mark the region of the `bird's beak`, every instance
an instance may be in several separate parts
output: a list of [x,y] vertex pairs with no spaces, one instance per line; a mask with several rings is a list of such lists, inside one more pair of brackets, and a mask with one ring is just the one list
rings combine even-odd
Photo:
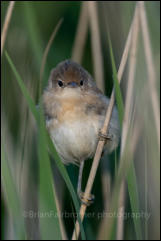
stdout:
[[78,87],[78,84],[75,82],[69,82],[68,85],[68,87],[74,88]]

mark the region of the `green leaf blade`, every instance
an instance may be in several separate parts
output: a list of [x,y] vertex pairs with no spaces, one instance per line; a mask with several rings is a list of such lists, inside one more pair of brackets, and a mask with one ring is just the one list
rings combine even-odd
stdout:
[[[57,153],[52,141],[50,137],[47,132],[46,137],[47,135],[47,144],[54,158],[56,164],[67,186],[73,200],[74,205],[78,216],[78,221],[80,225],[80,229],[82,238],[82,240],[85,240],[85,234],[82,222],[81,221],[79,213],[80,206],[78,201],[77,194],[76,194],[74,189],[67,172],[58,154]],[[17,71],[12,61],[7,52],[5,54],[9,64],[13,72],[14,73],[19,86],[27,102],[29,108],[35,118],[36,121],[39,127],[39,114],[34,103],[29,94],[27,89]]]

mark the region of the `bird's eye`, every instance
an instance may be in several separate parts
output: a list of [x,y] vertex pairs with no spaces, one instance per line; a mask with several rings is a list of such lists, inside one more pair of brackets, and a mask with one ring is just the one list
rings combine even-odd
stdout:
[[82,79],[80,82],[81,87],[82,85],[83,87],[83,83],[84,83]]
[[63,82],[60,80],[58,80],[58,84],[61,88],[63,86]]

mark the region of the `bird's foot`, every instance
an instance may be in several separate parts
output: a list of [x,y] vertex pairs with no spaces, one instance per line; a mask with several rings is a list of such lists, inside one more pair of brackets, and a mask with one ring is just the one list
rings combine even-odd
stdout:
[[107,133],[108,134],[103,134],[100,129],[99,134],[99,139],[102,140],[106,140],[104,141],[110,140],[111,141],[113,137],[111,134]]
[[95,196],[92,194],[90,194],[87,198],[84,196],[84,192],[80,191],[78,194],[79,197],[81,201],[81,203],[87,205],[85,206],[89,206],[94,202]]

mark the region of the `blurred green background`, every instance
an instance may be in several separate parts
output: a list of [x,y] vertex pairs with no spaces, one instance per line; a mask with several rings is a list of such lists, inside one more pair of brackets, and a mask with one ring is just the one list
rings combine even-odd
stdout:
[[[80,1],[20,1],[15,3],[14,9],[8,31],[5,48],[12,59],[18,71],[35,103],[38,104],[39,100],[39,81],[41,62],[45,48],[54,29],[60,19],[63,19],[62,25],[57,33],[48,55],[45,67],[45,72],[43,82],[45,87],[51,69],[56,66],[59,62],[65,59],[71,58],[79,18],[81,3]],[[37,144],[37,134],[35,130],[35,123],[26,103],[4,54],[3,53],[1,65],[1,92],[2,108],[1,113],[2,127],[2,137],[7,153],[8,161],[19,195],[21,201],[29,210],[37,206],[36,196],[38,184],[38,169]],[[109,97],[112,89],[112,76],[107,35],[106,23],[109,27],[112,44],[117,68],[118,68],[133,15],[136,2],[128,1],[107,2],[101,1],[98,4],[99,26],[104,69],[105,93]],[[153,53],[157,76],[158,97],[159,96],[160,84],[159,80],[160,72],[160,1],[148,1],[146,5],[147,14]],[[1,206],[2,214],[2,239],[17,238],[14,229],[5,200],[2,186],[2,202]],[[74,209],[70,196],[56,167],[52,163],[56,185],[60,185],[59,195],[62,199],[61,204],[64,211],[70,212]],[[148,239],[158,239],[159,233],[157,212],[159,207],[158,204],[159,183],[154,194],[157,200],[155,204],[148,201],[148,206],[149,210],[153,210],[153,206],[157,205],[157,209],[154,210],[148,231],[143,230],[143,237],[148,233]],[[102,177],[102,167],[100,166],[95,180],[93,191],[96,197],[95,203],[89,208],[89,212],[93,212],[98,213],[103,211],[103,197],[101,175]],[[91,33],[89,27],[87,37],[83,54],[82,65],[94,76],[91,42]],[[84,223],[87,239],[96,239],[99,226],[101,221],[96,218],[86,218]],[[29,220],[27,223],[27,235],[29,239],[35,239],[39,238],[39,230],[37,222]],[[136,239],[132,220],[125,220],[125,239]],[[70,165],[67,169],[75,189],[77,180],[78,168]],[[141,172],[138,175],[138,181],[140,189],[141,208],[144,209],[145,205],[142,195],[144,188],[145,190]],[[1,29],[3,26],[4,20],[9,1],[1,1]],[[72,234],[73,228],[73,218],[65,218],[65,224],[69,238]],[[138,69],[142,70],[143,52],[143,47],[139,46],[139,64]],[[112,164],[108,167],[113,175],[114,171],[114,166],[115,152],[109,157]],[[86,163],[84,185],[89,173],[91,161]],[[126,90],[125,86],[127,72],[125,71],[122,86],[123,94]],[[136,171],[140,168],[144,171],[143,164],[136,163]],[[155,156],[158,160],[158,152],[151,146]],[[127,210],[131,210],[128,197],[127,198]]]

